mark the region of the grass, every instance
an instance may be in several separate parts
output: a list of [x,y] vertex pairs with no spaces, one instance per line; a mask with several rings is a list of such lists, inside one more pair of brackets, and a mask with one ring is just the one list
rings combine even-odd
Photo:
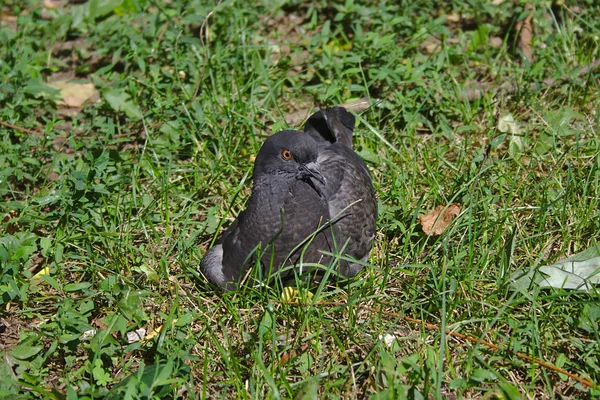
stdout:
[[[600,9],[594,2],[534,2],[533,62],[520,58],[516,25],[529,14],[520,2],[339,2],[129,1],[9,1],[2,6],[0,33],[0,251],[1,337],[0,395],[9,398],[319,398],[592,398],[599,395],[600,367],[598,292],[516,287],[511,280],[515,273],[554,262],[593,246],[600,237],[600,133],[598,129],[600,75],[596,69],[578,76],[577,69],[599,59]],[[336,105],[367,96],[373,106],[357,113],[356,148],[370,166],[380,205],[377,238],[369,268],[348,283],[318,292],[312,302],[285,303],[276,289],[244,287],[237,293],[219,294],[197,273],[201,257],[217,233],[243,209],[251,184],[252,157],[269,134],[287,126],[287,114],[318,105]],[[463,211],[439,237],[423,234],[417,216],[447,203],[459,203]],[[58,80],[70,80],[77,93],[91,92],[92,100],[69,108],[60,102],[66,95],[49,86]],[[592,387],[516,355],[538,358],[593,383]],[[473,83],[484,91],[470,101],[460,96]],[[463,334],[501,346],[499,351],[453,334]],[[500,121],[512,121],[511,129],[499,128]],[[513,91],[495,90],[513,84]]]

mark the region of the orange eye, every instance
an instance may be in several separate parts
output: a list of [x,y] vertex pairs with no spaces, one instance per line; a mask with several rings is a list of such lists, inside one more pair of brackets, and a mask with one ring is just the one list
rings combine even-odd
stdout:
[[288,149],[284,149],[281,154],[283,159],[286,160],[291,160],[292,158],[292,154]]

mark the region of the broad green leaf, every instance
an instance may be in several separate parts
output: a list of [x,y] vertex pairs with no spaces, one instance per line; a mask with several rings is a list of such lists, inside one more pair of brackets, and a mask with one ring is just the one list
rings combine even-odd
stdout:
[[318,398],[318,382],[314,381],[310,381],[303,385],[297,393],[296,392],[295,400],[312,400]]
[[142,11],[146,3],[146,0],[121,0],[121,4],[114,8],[114,12],[118,15],[122,15],[136,13]]
[[521,393],[516,387],[511,384],[507,382],[500,382],[499,385],[500,391],[501,389],[502,394],[506,400],[521,400],[523,397]]
[[258,331],[259,337],[263,338],[263,336],[271,331],[273,324],[273,318],[270,311],[266,310],[264,314],[259,325]]
[[111,380],[110,374],[108,374],[103,367],[102,362],[100,359],[96,359],[94,365],[92,372],[93,376],[96,381],[97,384],[101,386],[107,386],[105,385],[111,382]]
[[129,96],[126,92],[122,90],[112,89],[108,89],[103,93],[103,97],[114,110],[119,112],[120,111],[124,112],[128,117],[134,120],[140,120],[143,116],[141,111],[138,106],[131,101]]
[[25,360],[30,358],[34,356],[40,352],[44,348],[41,346],[33,346],[24,344],[22,345],[18,345],[9,350],[9,354],[14,358],[21,360]]
[[470,377],[471,380],[477,382],[483,382],[497,379],[496,375],[492,372],[485,369],[479,368],[474,370]]
[[544,288],[551,287],[565,289],[572,289],[588,291],[593,290],[593,285],[600,284],[600,244],[549,266],[543,266],[526,271],[522,271],[518,272],[513,275],[513,285],[520,290],[527,290],[533,282],[538,286]]
[[90,287],[92,283],[88,282],[81,282],[77,283],[74,283],[66,284],[63,289],[67,292],[73,292],[85,289]]

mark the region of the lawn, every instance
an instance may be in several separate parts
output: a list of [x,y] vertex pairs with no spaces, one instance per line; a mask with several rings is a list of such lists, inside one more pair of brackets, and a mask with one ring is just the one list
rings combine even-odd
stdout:
[[[595,398],[600,395],[600,279],[592,274],[600,267],[600,8],[596,1],[374,1],[224,0],[6,0],[0,4],[0,342],[0,398],[108,399],[165,398],[427,399],[476,398]],[[343,104],[357,116],[354,145],[371,170],[379,205],[378,228],[370,263],[356,278],[310,291],[302,286],[293,299],[275,287],[246,285],[236,292],[220,293],[199,272],[200,259],[219,233],[243,210],[250,193],[253,159],[267,136],[287,127],[300,129],[311,111]],[[574,255],[591,271],[580,286],[581,269],[565,281],[552,265]],[[428,234],[426,220],[440,207],[453,214]]]

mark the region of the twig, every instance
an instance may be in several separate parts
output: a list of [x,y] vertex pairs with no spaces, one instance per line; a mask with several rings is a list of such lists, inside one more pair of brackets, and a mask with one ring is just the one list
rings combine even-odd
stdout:
[[0,121],[0,125],[19,131],[35,135],[41,136],[42,134],[36,131],[21,127],[5,122],[1,120]]
[[[514,354],[519,358],[524,359],[554,371],[565,375],[577,381],[585,386],[590,388],[596,386],[592,381],[587,380],[547,362],[520,352],[513,352],[510,350],[484,340],[450,330],[445,330],[447,335],[459,338],[469,342],[483,345],[495,350],[509,352]],[[389,316],[398,317],[408,322],[419,324],[423,324],[428,330],[437,331],[441,331],[440,327],[434,324],[429,323],[407,316],[401,316],[397,313],[388,312],[382,310],[381,312]]]
[[[595,383],[589,380],[580,377],[545,361],[525,354],[520,352],[514,352],[507,348],[502,347],[485,340],[477,338],[447,329],[445,332],[448,336],[455,337],[473,343],[482,345],[497,351],[502,351],[514,354],[517,357],[539,365],[558,373],[563,374],[589,388],[595,387]],[[428,330],[440,332],[441,328],[437,325],[426,322],[412,317],[401,315],[398,313],[367,307],[368,311],[375,313],[379,312],[385,315],[395,317],[414,324],[422,324]],[[296,306],[317,306],[322,305],[343,306],[348,303],[331,301],[308,303],[277,301],[277,303]]]
[[[476,83],[471,86],[466,88],[457,96],[460,101],[467,101],[471,102],[477,100],[485,95],[486,93],[495,92],[495,96],[515,94],[518,91],[519,85],[507,82],[498,86],[494,84]],[[572,75],[562,75],[557,78],[545,78],[542,82],[534,86],[534,90],[538,90],[552,87],[558,85],[560,82],[570,80]],[[596,60],[588,65],[575,70],[575,78],[578,78],[595,70],[600,66],[600,60]]]
[[160,44],[167,29],[169,24],[168,20],[163,26],[157,37],[157,47],[161,45]]

